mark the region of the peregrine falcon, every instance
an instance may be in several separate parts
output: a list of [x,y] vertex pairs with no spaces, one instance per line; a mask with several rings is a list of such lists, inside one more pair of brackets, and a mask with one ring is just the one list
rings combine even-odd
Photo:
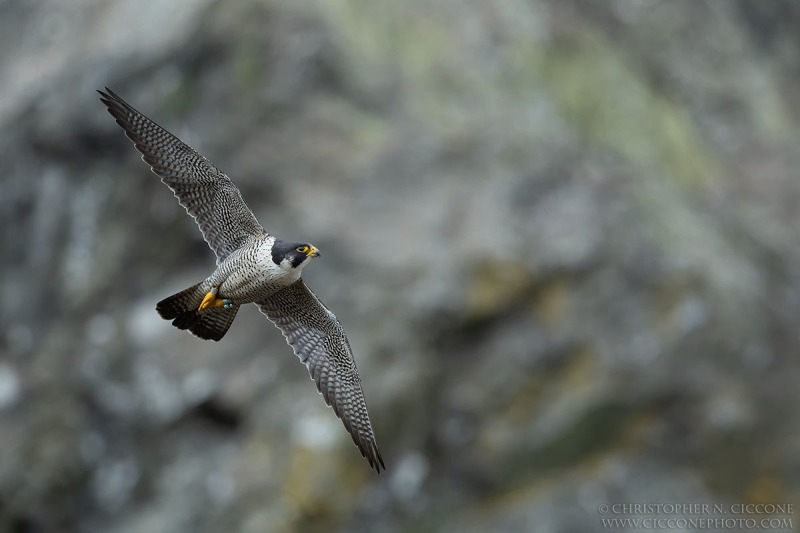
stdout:
[[350,344],[338,320],[311,291],[301,278],[302,270],[321,253],[312,243],[286,242],[267,233],[243,200],[239,190],[229,177],[208,160],[173,135],[139,112],[108,88],[105,92],[98,91],[104,104],[155,174],[171,189],[179,202],[196,221],[205,240],[216,255],[216,269],[208,278],[158,303],[156,309],[162,318],[202,339],[220,341],[230,327],[241,305],[252,302],[278,327],[295,353],[306,366],[320,393],[342,421],[362,455],[377,472],[385,468],[373,431]]

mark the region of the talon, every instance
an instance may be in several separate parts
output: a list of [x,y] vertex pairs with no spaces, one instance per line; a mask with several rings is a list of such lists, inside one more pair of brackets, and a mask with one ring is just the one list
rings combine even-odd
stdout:
[[214,305],[216,300],[217,289],[215,288],[209,292],[205,295],[197,311],[203,311],[208,307]]
[[229,309],[233,307],[233,303],[232,300],[228,299],[223,299],[222,301],[224,308]]

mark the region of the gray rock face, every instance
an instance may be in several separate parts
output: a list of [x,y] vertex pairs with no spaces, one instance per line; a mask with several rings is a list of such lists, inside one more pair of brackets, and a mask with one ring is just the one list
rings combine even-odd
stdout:
[[[597,509],[601,503],[800,502],[798,318],[800,314],[800,167],[798,6],[793,2],[593,2],[556,0],[479,2],[150,2],[0,2],[0,159],[4,164],[0,202],[0,531],[243,532],[280,531],[606,531]],[[193,223],[144,164],[102,107],[94,90],[107,85],[232,175],[265,228],[283,238],[314,242],[325,256],[303,276],[339,318],[350,336],[388,472],[373,475],[281,336],[254,308],[243,310],[222,343],[203,342],[173,328],[154,313],[154,302],[208,275],[214,259]]]

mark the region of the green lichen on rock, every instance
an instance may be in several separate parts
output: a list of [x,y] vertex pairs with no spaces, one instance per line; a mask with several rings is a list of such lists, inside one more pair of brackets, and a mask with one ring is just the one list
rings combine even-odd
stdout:
[[583,141],[589,145],[603,146],[614,151],[632,162],[644,173],[657,173],[657,177],[642,175],[641,179],[669,179],[689,189],[708,186],[718,177],[719,169],[716,161],[686,110],[677,102],[670,100],[667,95],[657,90],[618,48],[591,28],[583,27],[566,42],[556,42],[548,54],[541,55],[541,80],[548,86],[555,101]]

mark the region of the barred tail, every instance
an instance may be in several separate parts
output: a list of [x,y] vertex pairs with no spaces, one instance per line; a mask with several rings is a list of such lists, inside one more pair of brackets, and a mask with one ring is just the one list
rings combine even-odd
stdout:
[[200,284],[196,284],[159,302],[155,308],[161,317],[167,320],[172,320],[173,325],[182,330],[188,330],[200,339],[220,341],[230,327],[241,305],[235,303],[232,308],[216,307],[209,307],[201,312],[197,311],[206,292],[200,288]]

